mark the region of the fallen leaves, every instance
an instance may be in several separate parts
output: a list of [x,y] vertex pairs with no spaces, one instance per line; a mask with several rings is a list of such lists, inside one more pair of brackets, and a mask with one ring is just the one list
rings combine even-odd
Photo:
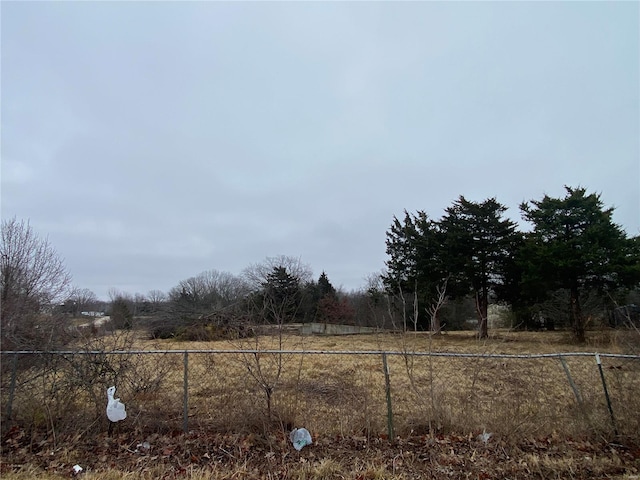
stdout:
[[[598,478],[617,475],[636,475],[640,469],[640,446],[602,443],[591,440],[562,439],[557,437],[534,438],[513,444],[496,437],[486,444],[477,440],[474,435],[440,435],[397,438],[392,442],[378,436],[353,436],[319,437],[315,443],[299,452],[293,449],[282,432],[263,435],[217,434],[206,432],[194,432],[184,435],[152,435],[142,439],[133,434],[122,434],[112,437],[99,435],[92,439],[57,438],[55,447],[50,439],[26,444],[26,433],[13,430],[3,439],[1,473],[8,473],[24,465],[30,465],[43,471],[66,475],[75,463],[92,472],[120,470],[125,477],[126,472],[161,471],[159,478],[178,478],[188,471],[212,472],[211,478],[223,478],[231,472],[243,472],[243,478],[267,478],[265,472],[270,472],[270,478],[296,478],[303,474],[310,478],[386,478],[390,479],[430,477],[435,479],[498,478],[538,479],[549,477]],[[332,477],[322,477],[330,471]]]

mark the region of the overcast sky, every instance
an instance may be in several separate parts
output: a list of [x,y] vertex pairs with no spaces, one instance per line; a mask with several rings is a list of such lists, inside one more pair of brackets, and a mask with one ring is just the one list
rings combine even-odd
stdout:
[[334,3],[84,2],[1,2],[2,218],[29,219],[34,230],[49,240],[63,258],[78,287],[91,289],[104,300],[110,288],[142,295],[155,288],[166,292],[180,281],[211,269],[239,274],[247,266],[281,254],[299,258],[311,266],[316,277],[324,270],[333,284],[348,291],[365,286],[365,277],[385,267],[385,233],[395,216],[422,209],[437,220],[460,194],[476,202],[492,197],[509,207],[508,217],[520,221],[519,203],[527,200],[564,195],[564,184],[600,193],[606,206],[615,206],[614,220],[630,235],[640,235],[639,2]]

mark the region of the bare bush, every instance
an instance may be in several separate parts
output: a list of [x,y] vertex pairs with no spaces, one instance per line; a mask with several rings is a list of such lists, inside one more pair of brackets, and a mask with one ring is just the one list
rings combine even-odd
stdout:
[[[127,400],[130,422],[144,422],[148,427],[163,415],[162,410],[168,401],[174,401],[173,392],[165,388],[171,372],[176,370],[179,359],[175,356],[158,354],[152,362],[147,355],[115,352],[130,352],[133,348],[135,339],[131,331],[118,331],[77,339],[78,345],[72,350],[13,357],[23,366],[16,380],[12,381],[13,374],[8,371],[2,377],[3,390],[11,392],[11,398],[4,398],[5,408],[16,413],[3,424],[3,430],[13,422],[33,422],[35,428],[44,429],[54,438],[60,433],[81,432],[93,425],[104,428],[107,422],[104,412],[106,401],[106,389],[113,385],[117,386],[119,394]],[[140,402],[146,402],[147,408],[140,409]],[[12,365],[14,360],[5,363]],[[13,398],[14,390],[18,394]]]

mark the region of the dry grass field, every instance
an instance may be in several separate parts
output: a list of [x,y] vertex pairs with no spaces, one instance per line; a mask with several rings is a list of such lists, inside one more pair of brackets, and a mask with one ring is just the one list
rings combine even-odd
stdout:
[[[202,343],[152,342],[139,339],[128,345],[137,350],[156,350],[164,353],[144,354],[83,355],[49,358],[46,374],[33,367],[20,369],[13,399],[11,424],[3,426],[2,478],[68,478],[74,464],[83,465],[85,479],[191,478],[394,479],[419,478],[638,478],[640,467],[640,360],[628,357],[601,357],[613,416],[608,409],[600,373],[593,355],[562,357],[528,358],[540,354],[574,353],[629,354],[638,353],[637,332],[622,331],[591,332],[589,344],[580,347],[570,344],[566,333],[494,331],[491,338],[479,342],[471,332],[454,332],[432,337],[426,334],[379,334],[329,337],[288,335]],[[107,434],[105,389],[111,381],[118,386],[117,394],[127,406],[128,418]],[[302,426],[310,429],[315,443],[297,453],[285,437],[290,428]],[[185,417],[185,349],[190,351],[186,356],[188,433],[183,432]],[[5,413],[8,400],[6,377],[3,373],[2,408]],[[389,387],[387,391],[381,351],[387,352]],[[484,432],[492,434],[486,443],[478,436]],[[252,349],[253,353],[229,353],[237,349]],[[268,353],[281,348],[288,353]]]

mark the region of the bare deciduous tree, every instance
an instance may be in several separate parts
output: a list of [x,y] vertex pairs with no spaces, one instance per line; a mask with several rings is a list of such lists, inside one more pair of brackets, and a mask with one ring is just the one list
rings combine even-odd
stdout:
[[283,326],[296,320],[303,299],[301,286],[312,280],[311,268],[296,258],[281,256],[268,258],[262,263],[251,266],[244,271],[244,276],[253,288],[252,294],[248,296],[248,306],[254,321],[263,325],[263,333],[275,336],[279,353],[261,353],[265,349],[264,342],[272,344],[269,339],[259,335],[252,338],[243,340],[245,349],[249,341],[255,353],[242,355],[241,362],[264,394],[266,403],[266,416],[269,421],[274,420],[274,394],[280,386],[284,365],[292,360],[292,355],[281,353],[285,348],[285,343],[293,338],[284,334]]
[[71,280],[62,260],[46,238],[39,237],[31,227],[28,221],[18,221],[15,217],[10,220],[2,221],[1,234],[2,240],[0,248],[1,268],[1,308],[2,348],[37,348],[48,344],[50,340],[57,336],[53,330],[62,326],[60,320],[52,321],[52,305],[63,300],[68,292]]
[[214,310],[229,306],[243,298],[249,292],[248,287],[242,278],[227,272],[222,272],[214,269],[206,271],[182,281],[168,293],[168,301],[175,303],[182,303],[185,308],[199,314],[209,313]]
[[243,275],[254,290],[259,290],[268,281],[269,277],[273,272],[275,268],[284,268],[289,275],[296,278],[301,285],[309,282],[313,280],[313,273],[310,266],[302,262],[300,258],[293,257],[282,255],[274,257],[267,257],[264,262],[252,265],[248,267],[243,271]]
[[392,300],[385,287],[383,280],[387,273],[386,269],[379,272],[372,273],[365,277],[366,285],[364,292],[361,293],[365,295],[367,303],[367,309],[365,314],[369,319],[369,325],[384,328],[391,328],[395,330],[399,329],[396,319],[396,313],[392,307]]
[[98,299],[95,293],[89,289],[85,288],[74,288],[70,294],[69,298],[73,303],[73,314],[76,315],[84,311],[88,311],[95,310],[98,303]]
[[155,305],[163,302],[166,301],[167,297],[166,293],[163,292],[159,290],[150,290],[147,294],[147,298],[149,302]]
[[430,322],[430,331],[433,333],[441,333],[441,326],[440,319],[438,314],[440,309],[445,305],[446,301],[446,290],[449,277],[446,277],[442,282],[442,283],[436,286],[436,295],[434,299],[432,304],[427,308],[427,313],[429,314]]
[[167,294],[159,290],[155,290],[150,290],[147,294],[147,298],[149,302],[151,312],[154,313],[159,311],[164,303],[167,301]]

